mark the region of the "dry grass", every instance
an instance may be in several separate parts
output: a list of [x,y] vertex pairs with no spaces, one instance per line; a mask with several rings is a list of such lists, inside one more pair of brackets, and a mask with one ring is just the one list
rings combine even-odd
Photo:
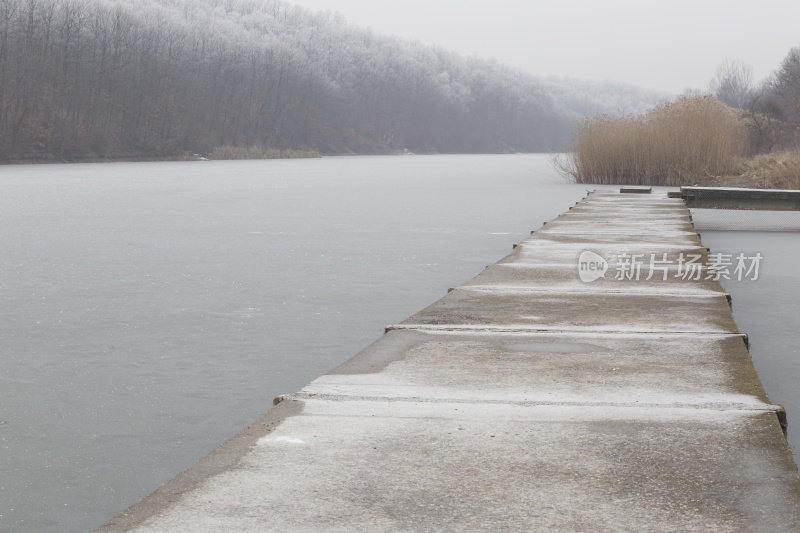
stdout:
[[246,147],[225,145],[217,147],[208,155],[208,159],[215,160],[231,160],[254,159],[283,159],[306,158],[318,158],[322,155],[316,150],[285,149],[267,148],[259,146],[254,146]]
[[691,185],[710,177],[734,173],[739,167],[740,158],[748,149],[746,128],[737,112],[710,96],[685,98],[663,105],[643,115],[621,118],[598,116],[587,119],[577,133],[569,154],[555,163],[558,168],[577,182],[606,184]]
[[783,189],[800,189],[800,151],[784,151],[760,155],[747,160],[742,165],[738,174],[721,180],[721,184],[732,186],[738,185],[749,187]]

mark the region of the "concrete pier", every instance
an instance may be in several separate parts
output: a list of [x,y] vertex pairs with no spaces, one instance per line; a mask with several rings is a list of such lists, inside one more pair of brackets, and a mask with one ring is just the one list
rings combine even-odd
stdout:
[[790,211],[800,211],[800,191],[796,190],[755,189],[716,187],[681,187],[680,192],[674,195],[683,198],[687,206],[691,208],[750,210]]
[[260,531],[699,531],[800,531],[800,479],[781,429],[784,411],[769,402],[750,360],[745,340],[732,319],[728,297],[716,280],[683,201],[658,192],[596,192],[532,234],[503,259],[400,324],[389,326],[385,335],[350,360],[296,392],[279,398],[276,406],[240,434],[161,488],[97,530],[103,532]]

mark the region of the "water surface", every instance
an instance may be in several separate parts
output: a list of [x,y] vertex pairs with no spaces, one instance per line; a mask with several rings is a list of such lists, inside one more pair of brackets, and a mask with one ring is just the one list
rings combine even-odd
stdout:
[[[758,279],[749,281],[721,280],[724,288],[731,294],[734,318],[740,331],[749,334],[750,352],[755,368],[771,402],[785,406],[789,423],[788,438],[796,464],[800,459],[800,327],[800,245],[800,231],[702,231],[702,241],[712,252],[745,253],[748,257],[760,252],[763,257]],[[738,213],[731,213],[735,219],[742,218]]]

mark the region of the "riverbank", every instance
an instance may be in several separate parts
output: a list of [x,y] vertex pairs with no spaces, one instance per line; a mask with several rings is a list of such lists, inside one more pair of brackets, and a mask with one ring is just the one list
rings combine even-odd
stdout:
[[[730,187],[760,189],[772,189],[795,190],[800,189],[800,151],[779,151],[740,159],[736,172],[717,176],[708,173],[704,176],[686,180],[685,186]],[[560,156],[555,158],[553,164],[562,174],[576,183],[597,184],[595,180],[577,178],[571,173]],[[638,180],[610,180],[609,183],[617,181],[621,184],[648,185],[663,185],[660,179],[651,179],[642,175]]]
[[201,161],[218,160],[293,159],[301,159],[320,158],[324,155],[315,150],[285,149],[265,149],[258,147],[240,147],[225,146],[216,148],[208,154],[203,154],[187,152],[178,154],[166,155],[125,154],[110,156],[91,156],[61,157],[49,155],[40,158],[0,160],[0,165],[51,164],[90,163],[135,162]]
[[292,159],[317,159],[325,157],[340,157],[361,156],[365,157],[380,156],[402,156],[415,155],[438,156],[491,156],[514,155],[545,156],[547,152],[527,152],[509,151],[478,153],[444,153],[432,151],[414,152],[407,149],[397,149],[374,152],[342,152],[322,153],[316,150],[296,149],[271,149],[228,147],[223,147],[206,154],[188,153],[166,156],[127,155],[96,157],[47,157],[32,159],[22,159],[0,160],[0,166],[15,165],[29,165],[99,163],[140,162],[212,161],[230,161]]
[[800,189],[800,151],[783,151],[759,155],[744,161],[741,165],[740,173],[736,175],[710,177],[707,181],[697,184],[704,186],[715,186],[776,189]]

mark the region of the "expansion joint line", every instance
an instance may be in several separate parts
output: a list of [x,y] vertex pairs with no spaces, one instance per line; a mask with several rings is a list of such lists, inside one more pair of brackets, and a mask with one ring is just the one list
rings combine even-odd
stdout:
[[698,402],[694,403],[684,402],[667,403],[649,402],[602,402],[523,400],[507,400],[491,399],[481,400],[458,398],[434,398],[414,396],[380,396],[302,392],[303,391],[279,396],[276,400],[276,404],[288,400],[300,401],[309,400],[336,401],[346,401],[424,403],[482,405],[511,405],[521,407],[577,407],[600,408],[632,408],[655,409],[684,409],[730,411],[774,412],[780,417],[785,413],[783,406],[761,402],[742,403],[732,402]]
[[570,334],[624,335],[642,335],[649,334],[661,336],[685,336],[689,335],[696,336],[730,336],[741,337],[747,342],[748,337],[746,333],[704,330],[670,331],[648,330],[631,330],[579,329],[540,328],[523,325],[496,325],[422,324],[393,324],[385,327],[385,333],[396,330],[404,330],[419,331],[425,333],[443,333],[474,334],[497,333],[537,333]]

